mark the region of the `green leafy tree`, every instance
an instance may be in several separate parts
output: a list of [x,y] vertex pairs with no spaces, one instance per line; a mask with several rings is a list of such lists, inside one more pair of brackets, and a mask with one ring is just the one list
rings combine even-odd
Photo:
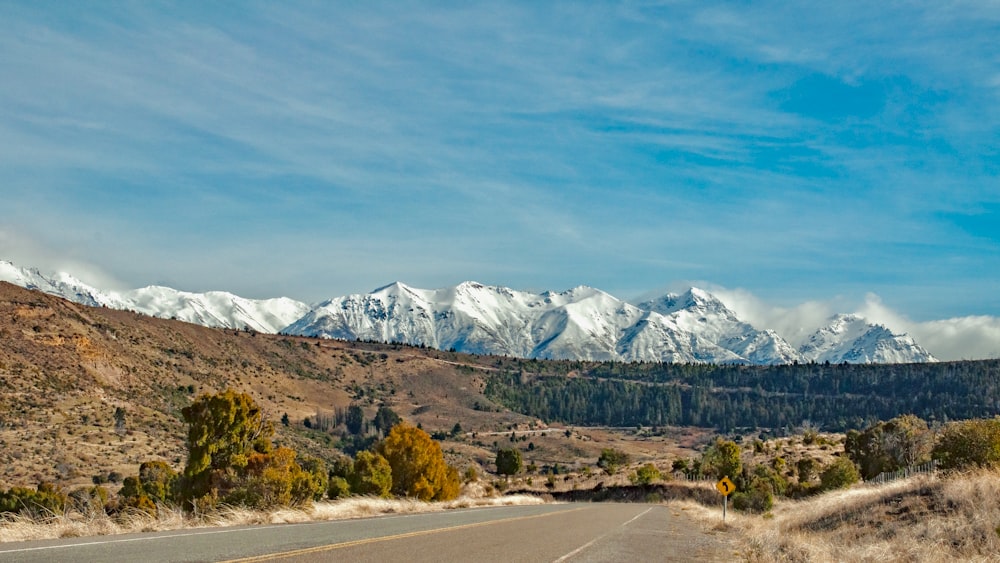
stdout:
[[215,495],[224,495],[235,486],[234,481],[247,466],[251,455],[269,452],[271,448],[270,438],[273,434],[273,426],[265,419],[261,410],[249,395],[228,390],[214,395],[203,395],[181,411],[183,418],[189,425],[187,443],[189,455],[183,474],[182,498],[189,501]]
[[388,461],[392,471],[392,492],[400,496],[415,497],[421,500],[449,500],[457,497],[460,485],[457,470],[446,464],[440,445],[422,430],[405,423],[400,423],[392,428],[387,437],[379,445],[376,451]]
[[739,445],[734,442],[717,438],[713,445],[704,453],[701,465],[702,471],[717,477],[729,477],[734,479],[742,473],[741,451]]
[[514,475],[521,471],[523,467],[523,461],[519,450],[515,448],[502,448],[497,451],[495,461],[498,474],[504,475],[507,479],[510,475]]
[[362,451],[357,454],[353,466],[353,470],[349,482],[351,490],[354,494],[373,495],[385,498],[391,496],[392,486],[392,469],[387,460],[380,454],[369,451]]
[[383,405],[379,407],[373,420],[373,424],[378,432],[382,435],[386,435],[392,428],[402,420],[397,413],[388,406]]
[[364,424],[364,413],[362,407],[359,405],[350,405],[347,411],[345,424],[349,433],[353,435],[357,435],[361,434]]
[[894,471],[928,461],[933,447],[933,434],[929,429],[925,421],[913,415],[902,415],[887,421],[881,421],[861,431],[852,430],[847,433],[845,444],[845,453],[858,467],[863,478],[870,479],[883,472]]

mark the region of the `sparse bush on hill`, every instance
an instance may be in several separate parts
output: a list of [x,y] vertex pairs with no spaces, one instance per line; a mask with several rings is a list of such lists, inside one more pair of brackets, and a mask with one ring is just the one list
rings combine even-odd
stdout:
[[517,474],[523,467],[522,457],[519,450],[515,448],[502,448],[497,451],[495,461],[497,469],[497,473],[509,478],[509,476]]
[[941,467],[945,469],[961,469],[969,467],[1000,468],[1000,417],[991,419],[977,419],[948,423],[941,432],[933,451],[933,457],[939,461]]
[[609,475],[614,475],[622,467],[626,465],[630,462],[630,456],[626,453],[620,450],[612,448],[606,448],[602,450],[598,460],[597,465]]
[[651,463],[646,463],[640,467],[629,476],[630,482],[634,485],[647,485],[660,480],[663,476],[656,466]]
[[732,494],[732,505],[735,510],[756,513],[763,513],[771,510],[774,503],[774,494],[768,482],[761,479],[756,479],[751,482],[748,490],[744,491],[739,491]]
[[810,482],[816,475],[820,464],[813,457],[803,457],[796,462],[796,470],[799,483],[802,484]]

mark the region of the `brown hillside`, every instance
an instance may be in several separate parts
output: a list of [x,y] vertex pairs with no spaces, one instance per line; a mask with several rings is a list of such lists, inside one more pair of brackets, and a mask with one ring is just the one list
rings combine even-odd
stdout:
[[[135,473],[141,460],[161,459],[179,467],[183,462],[183,427],[178,411],[199,393],[231,388],[250,393],[279,427],[279,437],[301,448],[330,456],[319,443],[308,443],[301,433],[276,423],[284,412],[295,422],[348,405],[356,399],[372,411],[384,400],[405,417],[433,428],[454,425],[464,404],[489,403],[479,392],[474,370],[459,375],[457,367],[433,358],[434,353],[410,348],[365,346],[209,328],[120,311],[82,306],[45,294],[0,282],[0,486],[32,485],[43,479],[64,483],[88,483],[93,475],[103,472]],[[125,428],[116,428],[114,413],[119,406],[126,412]],[[408,416],[419,408],[420,417]]]
[[[468,434],[444,443],[451,462],[460,468],[491,465],[495,440],[503,446],[512,427],[532,439],[537,463],[593,463],[602,447],[614,446],[630,449],[638,459],[656,457],[675,448],[669,440],[640,438],[625,440],[613,433],[597,431],[565,433],[562,429],[544,434],[545,425],[497,407],[482,395],[483,375],[496,367],[498,358],[478,357],[410,347],[309,339],[209,328],[122,311],[78,305],[53,296],[0,282],[0,487],[32,486],[45,479],[66,486],[90,483],[94,475],[136,474],[140,462],[158,458],[180,469],[185,461],[184,428],[178,412],[198,394],[231,388],[251,394],[277,426],[279,441],[329,460],[335,453],[336,435],[304,428],[303,419],[333,415],[334,409],[360,402],[370,419],[379,405],[386,403],[404,418],[429,430],[450,430],[457,421]],[[124,409],[125,425],[116,425],[115,411]],[[286,427],[277,422],[287,413],[292,424]]]

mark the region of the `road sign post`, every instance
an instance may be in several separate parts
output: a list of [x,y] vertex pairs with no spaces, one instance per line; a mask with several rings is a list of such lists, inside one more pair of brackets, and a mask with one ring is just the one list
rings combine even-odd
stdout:
[[728,496],[735,490],[735,486],[728,476],[724,476],[721,480],[716,483],[716,488],[723,496],[723,521],[725,523],[728,504]]

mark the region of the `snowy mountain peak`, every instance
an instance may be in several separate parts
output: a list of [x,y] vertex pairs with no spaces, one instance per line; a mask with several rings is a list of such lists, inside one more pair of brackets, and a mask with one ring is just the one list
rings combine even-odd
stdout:
[[580,286],[560,292],[530,293],[468,281],[449,287],[431,290],[414,288],[397,281],[368,293],[336,297],[312,307],[288,298],[253,300],[222,291],[192,293],[155,285],[122,293],[98,290],[65,273],[47,276],[34,269],[20,268],[10,262],[0,260],[0,280],[58,295],[79,303],[132,310],[157,317],[172,318],[208,326],[353,340],[358,339],[406,343],[467,352],[553,359],[772,364],[800,361],[897,362],[936,361],[907,335],[896,334],[884,326],[871,324],[858,315],[839,315],[815,332],[798,351],[772,330],[760,330],[743,321],[710,292],[697,288],[632,305],[594,287]]
[[820,362],[840,363],[845,361],[851,363],[892,363],[935,362],[936,358],[916,343],[912,338],[905,334],[896,334],[884,325],[870,323],[860,315],[852,314],[839,314],[832,317],[827,325],[820,328],[808,338],[799,350],[804,360]]
[[639,305],[642,308],[668,315],[684,310],[711,310],[720,312],[724,311],[731,315],[735,316],[720,300],[710,293],[695,287],[691,287],[681,294],[669,293],[659,298],[647,301]]
[[151,286],[122,293],[100,290],[90,286],[69,274],[61,272],[51,275],[42,274],[36,269],[20,268],[10,262],[2,261],[0,265],[0,279],[30,289],[35,289],[62,297],[68,300],[90,306],[104,306],[115,309],[130,310],[161,318],[172,318],[206,326],[223,328],[252,329],[262,332],[275,333],[304,315],[310,308],[306,304],[286,298],[259,300],[246,299],[226,292],[191,293],[160,286]]

